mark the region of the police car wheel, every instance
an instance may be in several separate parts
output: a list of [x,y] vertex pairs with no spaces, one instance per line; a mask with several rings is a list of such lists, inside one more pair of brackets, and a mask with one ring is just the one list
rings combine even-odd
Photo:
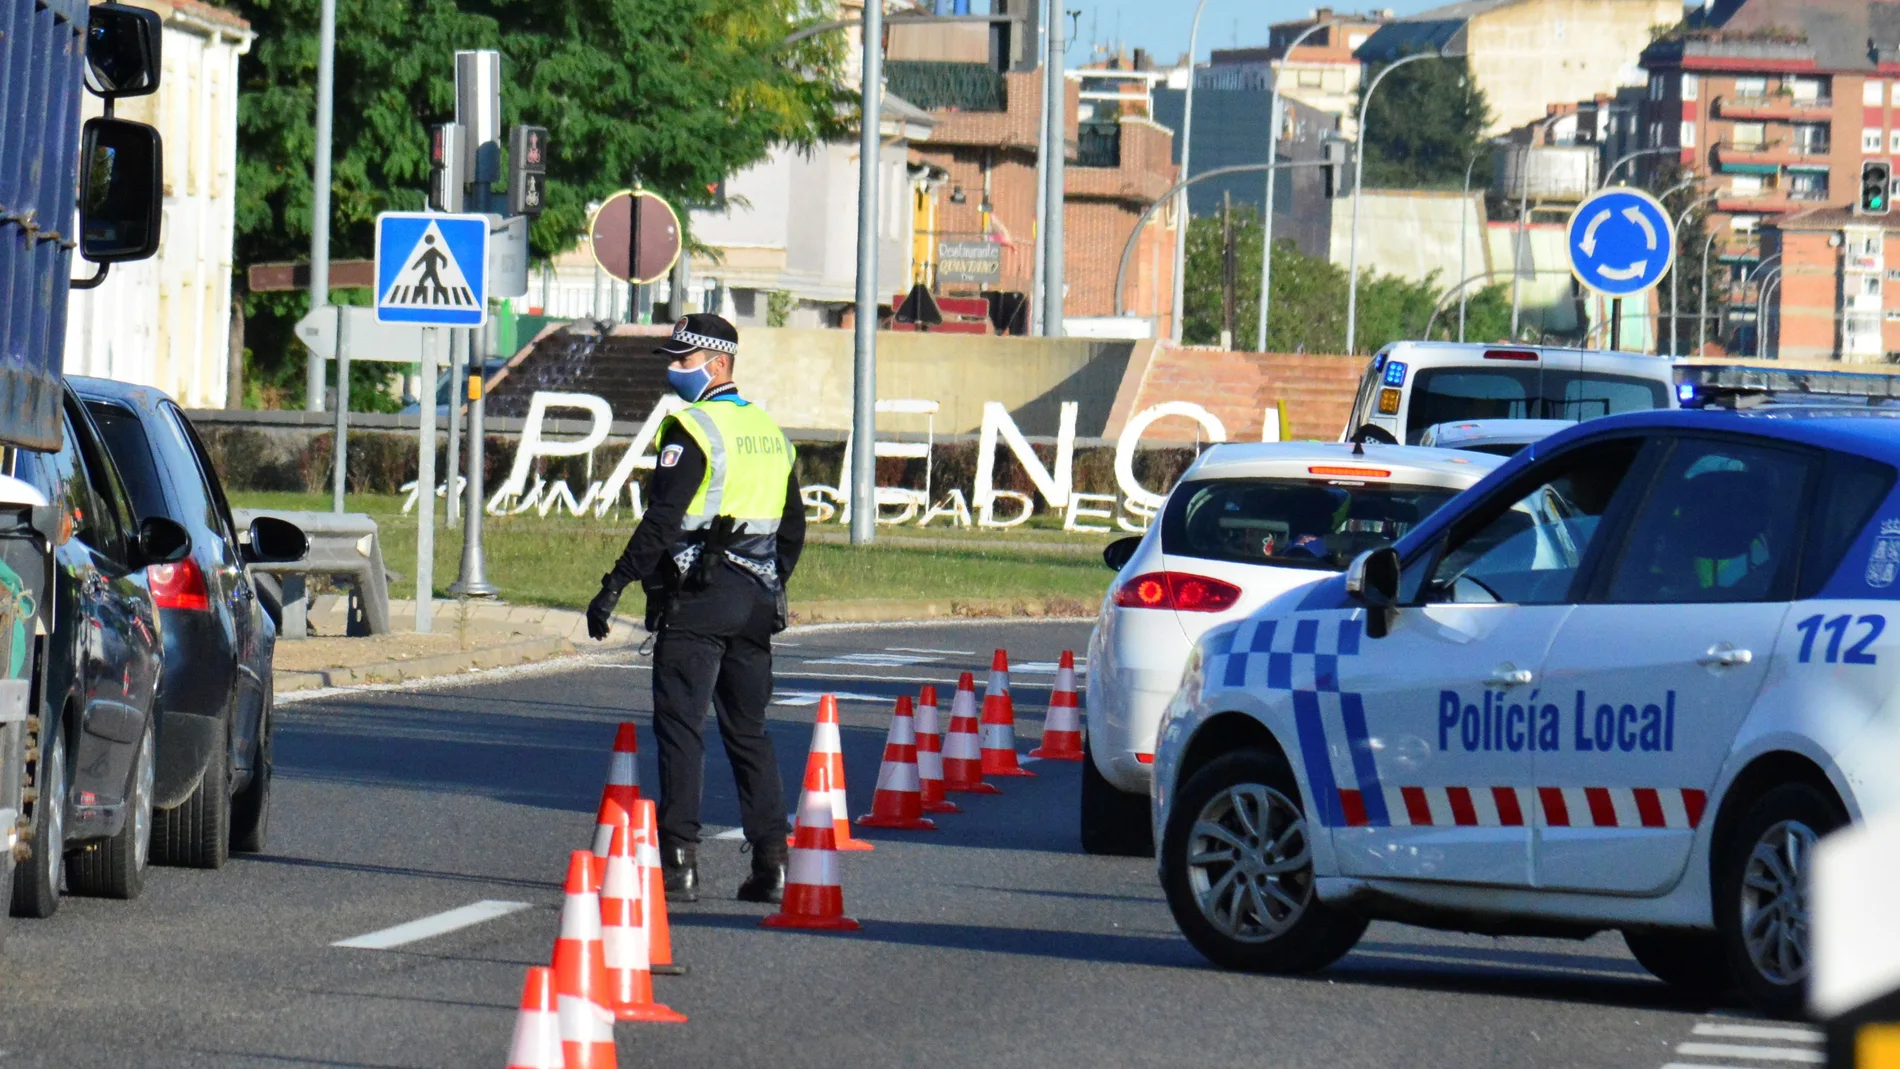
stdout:
[[1309,830],[1293,775],[1282,757],[1249,749],[1219,757],[1191,777],[1175,798],[1161,846],[1161,875],[1170,908],[1183,934],[1207,959],[1224,968],[1262,973],[1301,973],[1325,967],[1347,953],[1365,930],[1365,919],[1326,906],[1316,896]]
[[1712,1000],[1729,990],[1733,985],[1719,938],[1712,932],[1632,930],[1623,932],[1625,942],[1633,957],[1654,976],[1686,995],[1699,999]]
[[1798,1019],[1803,1013],[1810,962],[1809,892],[1812,847],[1818,838],[1846,823],[1838,802],[1824,790],[1806,783],[1789,783],[1772,789],[1750,804],[1736,824],[1721,853],[1714,886],[1716,919],[1730,969],[1746,1000],[1763,1013]]
[[1109,782],[1096,767],[1089,744],[1085,739],[1079,802],[1079,836],[1083,852],[1096,855],[1152,857],[1154,852],[1149,806],[1146,796],[1125,793]]

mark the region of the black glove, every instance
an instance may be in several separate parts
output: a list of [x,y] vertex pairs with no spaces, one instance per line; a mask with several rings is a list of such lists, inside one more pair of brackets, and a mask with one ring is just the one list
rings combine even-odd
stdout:
[[593,598],[586,612],[589,636],[597,641],[606,639],[610,631],[610,621],[621,595],[621,589],[610,581],[611,577],[604,577],[601,591]]

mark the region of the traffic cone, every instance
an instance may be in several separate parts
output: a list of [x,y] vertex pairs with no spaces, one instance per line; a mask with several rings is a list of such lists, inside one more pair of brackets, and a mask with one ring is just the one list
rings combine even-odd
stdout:
[[761,919],[764,927],[848,931],[860,929],[858,922],[843,915],[843,900],[828,769],[820,768],[817,787],[805,791],[801,799],[788,866],[781,911]]
[[616,826],[611,843],[606,878],[600,891],[602,935],[607,981],[607,1004],[618,1019],[650,1022],[683,1023],[688,1018],[654,1001],[650,970],[648,934],[645,915],[645,891],[636,860],[636,850],[630,826]]
[[961,673],[952,707],[948,734],[944,745],[943,762],[944,790],[954,792],[992,794],[1002,793],[999,787],[984,782],[972,672]]
[[943,739],[939,728],[937,694],[934,685],[924,685],[921,691],[916,714],[917,755],[922,809],[928,813],[961,813],[960,807],[946,800],[943,770]]
[[[822,695],[819,703],[799,806],[802,812],[804,805],[804,795],[812,790],[822,770],[830,787],[836,849],[847,851],[872,851],[875,845],[851,836],[841,748],[838,707],[834,695]],[[796,838],[788,835],[788,844]]]
[[612,752],[609,775],[604,787],[597,813],[597,824],[592,846],[594,855],[603,861],[607,858],[613,830],[617,823],[615,813],[631,815],[634,803],[640,799],[637,764],[637,732],[634,722],[622,722],[618,726]]
[[601,911],[593,857],[589,851],[575,851],[571,855],[565,890],[560,936],[555,943],[551,968],[554,979],[558,1022],[566,1069],[617,1069],[611,1012],[604,1006],[608,990],[601,933]]
[[1044,722],[1041,745],[1031,751],[1030,756],[1048,760],[1080,761],[1084,758],[1072,651],[1064,650],[1061,655],[1054,685]]
[[935,822],[923,817],[918,755],[911,698],[901,694],[897,699],[887,739],[871,813],[857,818],[857,823],[864,826],[902,830],[936,830]]
[[533,966],[528,969],[512,1041],[510,1059],[505,1069],[565,1069],[565,1064],[552,971],[547,967]]
[[1036,774],[1020,767],[1015,746],[1013,705],[1009,693],[1007,654],[998,648],[994,653],[989,682],[986,686],[981,715],[981,762],[984,775],[1032,777]]
[[634,839],[637,863],[643,883],[644,901],[649,907],[644,916],[648,937],[650,970],[653,974],[679,976],[687,974],[687,967],[674,963],[668,908],[664,892],[664,880],[658,846],[656,807],[651,799],[642,799],[635,804]]

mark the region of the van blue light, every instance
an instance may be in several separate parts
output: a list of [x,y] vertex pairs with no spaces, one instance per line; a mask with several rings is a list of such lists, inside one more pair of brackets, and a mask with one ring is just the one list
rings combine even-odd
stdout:
[[1407,368],[1405,363],[1397,361],[1390,361],[1385,366],[1383,376],[1383,383],[1388,386],[1400,386],[1404,384]]

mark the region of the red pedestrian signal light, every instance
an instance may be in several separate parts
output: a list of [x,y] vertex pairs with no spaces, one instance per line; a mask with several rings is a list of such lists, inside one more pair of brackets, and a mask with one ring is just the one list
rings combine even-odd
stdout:
[[1885,215],[1889,213],[1892,190],[1892,164],[1882,160],[1865,160],[1862,167],[1858,208],[1859,214],[1874,215]]

